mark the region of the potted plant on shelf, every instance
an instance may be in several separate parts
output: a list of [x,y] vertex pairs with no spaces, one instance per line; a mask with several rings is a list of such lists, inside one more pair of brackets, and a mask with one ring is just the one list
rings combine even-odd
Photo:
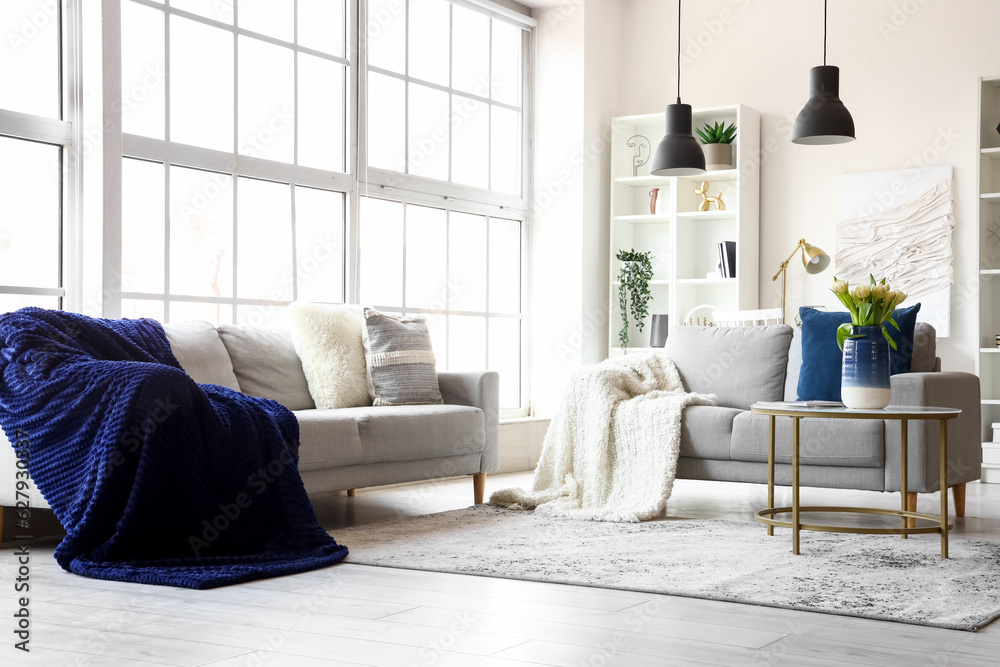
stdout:
[[644,327],[644,321],[648,314],[648,303],[651,298],[649,283],[653,273],[651,258],[651,251],[639,252],[620,250],[615,257],[623,263],[619,273],[619,302],[622,320],[622,327],[619,333],[619,341],[624,353],[627,353],[629,338],[629,315],[635,321],[637,329],[641,332]]
[[727,126],[722,122],[717,122],[713,125],[705,123],[704,127],[696,130],[702,142],[706,161],[706,170],[711,171],[733,168],[733,154],[732,143],[736,137],[736,128],[734,122]]

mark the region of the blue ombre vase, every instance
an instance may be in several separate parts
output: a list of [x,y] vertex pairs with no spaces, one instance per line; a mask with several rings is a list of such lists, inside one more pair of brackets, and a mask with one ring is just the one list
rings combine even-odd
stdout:
[[852,326],[851,334],[859,338],[848,338],[844,340],[842,371],[842,401],[847,408],[862,409],[881,409],[889,405],[891,398],[889,345],[882,333],[882,326]]

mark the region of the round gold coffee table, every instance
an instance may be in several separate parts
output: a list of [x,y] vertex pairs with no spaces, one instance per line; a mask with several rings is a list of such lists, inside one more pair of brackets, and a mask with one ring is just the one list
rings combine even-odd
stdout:
[[[803,403],[757,403],[751,406],[751,413],[769,416],[768,483],[768,507],[755,513],[756,520],[767,525],[768,535],[773,535],[774,526],[792,528],[792,552],[799,555],[799,535],[801,530],[847,533],[876,534],[899,534],[903,540],[910,534],[941,533],[941,558],[948,558],[948,530],[954,525],[948,523],[947,470],[947,421],[961,416],[961,409],[938,407],[893,405],[881,410],[850,409],[845,407],[820,406]],[[897,511],[878,508],[826,506],[799,506],[799,421],[803,418],[898,420],[901,425],[901,509]],[[908,420],[933,420],[940,421],[940,442],[939,446],[941,479],[940,512],[939,516],[907,511],[907,437]],[[792,507],[774,507],[775,463],[775,417],[788,417],[792,419]],[[812,512],[878,514],[900,517],[901,528],[868,528],[857,526],[837,526],[801,523],[800,514]],[[937,525],[907,528],[907,519],[931,520]],[[792,513],[791,521],[779,521],[774,515]]]

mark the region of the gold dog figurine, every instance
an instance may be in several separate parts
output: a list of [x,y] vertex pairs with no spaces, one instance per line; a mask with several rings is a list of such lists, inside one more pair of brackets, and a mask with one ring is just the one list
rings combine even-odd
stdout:
[[726,206],[722,200],[722,191],[716,196],[708,195],[709,182],[702,182],[700,187],[694,190],[695,194],[699,194],[702,195],[703,199],[698,209],[700,211],[710,211],[710,206],[713,202],[717,205],[717,210],[726,210]]

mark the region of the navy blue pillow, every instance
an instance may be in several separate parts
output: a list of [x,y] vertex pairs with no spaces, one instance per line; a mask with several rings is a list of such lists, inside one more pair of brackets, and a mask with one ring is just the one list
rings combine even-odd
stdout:
[[[797,390],[797,396],[799,401],[816,400],[841,401],[841,380],[842,352],[837,344],[836,331],[841,324],[851,323],[850,312],[827,312],[801,306],[799,313],[802,324],[802,362]],[[893,316],[900,328],[898,332],[889,324],[890,333],[897,344],[898,350],[890,350],[890,374],[910,373],[914,344],[914,328],[920,307],[919,303],[912,306],[894,311]]]

